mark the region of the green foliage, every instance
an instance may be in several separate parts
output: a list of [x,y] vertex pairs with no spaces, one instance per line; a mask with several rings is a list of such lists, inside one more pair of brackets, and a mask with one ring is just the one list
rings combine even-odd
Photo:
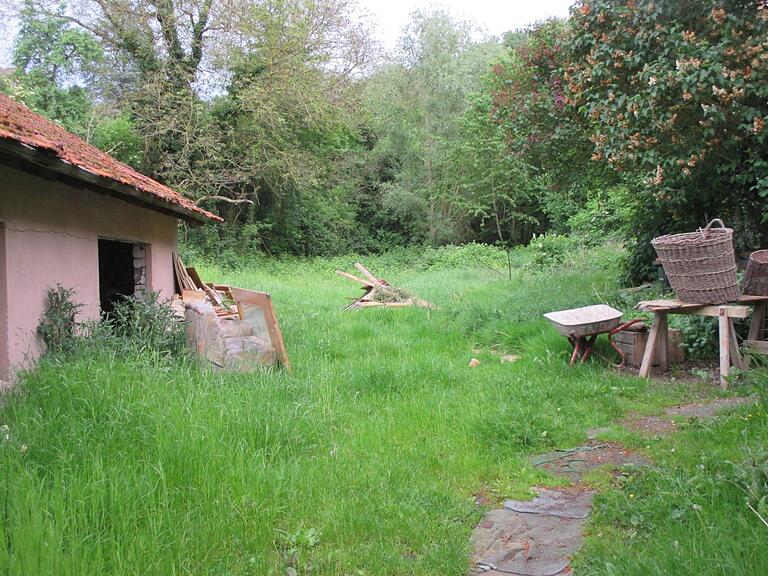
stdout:
[[292,253],[304,256],[331,255],[353,251],[358,236],[355,206],[348,196],[348,192],[340,187],[325,191],[319,190],[308,190],[300,197],[290,199],[283,207],[280,214],[275,214],[271,229],[283,231],[280,236],[273,235],[269,243],[277,252]]
[[[456,20],[442,9],[429,12],[415,11],[400,40],[397,59],[380,70],[365,83],[365,106],[376,139],[368,159],[369,187],[385,208],[397,218],[388,227],[408,240],[436,245],[478,238],[472,235],[473,221],[484,220],[485,201],[478,203],[477,196],[488,191],[475,188],[468,194],[456,179],[456,159],[462,157],[462,150],[472,149],[471,143],[462,141],[471,129],[463,125],[463,115],[471,106],[470,95],[501,49],[496,42],[472,42],[472,28],[468,23]],[[475,171],[474,180],[479,179],[479,166]],[[482,151],[473,151],[477,159]],[[472,166],[468,158],[466,166]]]
[[95,126],[91,139],[91,143],[117,159],[137,169],[143,167],[143,141],[134,124],[126,112],[112,118],[106,118]]
[[367,229],[367,223],[358,219],[357,191],[360,183],[360,156],[362,148],[359,123],[352,113],[356,111],[356,88],[342,72],[331,72],[325,64],[333,57],[333,37],[351,24],[338,3],[327,1],[320,6],[310,2],[276,2],[269,8],[257,7],[243,24],[256,46],[229,50],[227,64],[231,73],[226,93],[207,103],[199,102],[197,119],[189,126],[200,134],[166,172],[170,181],[185,181],[201,205],[219,212],[227,222],[219,231],[219,250],[233,253],[261,250],[271,253],[310,255],[338,253],[350,250],[354,241],[364,236],[357,228]]
[[532,230],[542,229],[538,197],[541,193],[539,182],[533,175],[534,169],[517,156],[508,152],[508,135],[500,124],[493,121],[491,98],[486,86],[484,92],[471,98],[471,105],[461,119],[461,133],[455,140],[451,152],[454,168],[455,193],[451,200],[453,205],[464,215],[467,229],[463,238],[473,238],[509,245],[518,244],[528,239]]
[[106,343],[108,347],[118,347],[134,351],[139,354],[150,353],[177,358],[183,355],[185,348],[184,328],[168,301],[162,300],[157,292],[143,291],[133,296],[124,298],[114,304],[112,313],[104,320],[115,339]]
[[636,211],[634,198],[628,187],[619,185],[593,191],[588,195],[585,203],[578,211],[568,218],[567,225],[572,235],[579,237],[589,244],[598,245],[608,240],[615,240],[619,241],[631,235]]
[[24,0],[20,15],[19,30],[14,43],[12,63],[16,69],[8,87],[13,94],[31,108],[78,134],[85,134],[91,105],[91,96],[80,84],[87,81],[102,58],[102,49],[93,34],[74,27],[64,16],[66,7],[63,3],[57,6],[54,13],[41,13],[33,0]]
[[76,319],[76,315],[83,305],[74,300],[76,293],[74,289],[64,287],[59,284],[46,290],[46,307],[37,329],[37,334],[43,342],[47,353],[56,354],[72,350],[75,345],[78,335],[77,331],[79,324]]
[[75,291],[58,284],[46,291],[47,306],[37,328],[37,333],[45,346],[46,352],[52,355],[81,352],[96,347],[112,350],[120,350],[126,353],[153,354],[178,358],[183,355],[185,345],[183,324],[179,320],[167,301],[161,300],[157,292],[145,291],[131,297],[127,297],[115,303],[113,311],[100,322],[78,322],[76,316],[83,305],[74,301]]
[[693,359],[699,359],[711,357],[715,354],[718,349],[718,332],[717,323],[710,318],[685,315],[675,316],[672,320],[672,326],[683,331],[684,343],[687,357]]
[[525,208],[529,216],[536,216],[543,224],[535,233],[545,231],[547,222],[557,232],[567,232],[567,220],[576,213],[595,192],[616,184],[618,178],[603,166],[589,162],[592,146],[589,140],[588,127],[573,107],[568,105],[565,82],[565,72],[569,65],[570,34],[565,21],[551,20],[539,24],[514,41],[508,55],[494,66],[488,88],[491,100],[490,118],[502,133],[507,154],[515,157],[529,167],[528,188],[536,190],[535,203]]
[[307,557],[311,557],[311,550],[317,547],[320,542],[321,533],[314,528],[307,528],[301,527],[292,533],[280,532],[280,538],[277,544],[279,548],[284,569],[286,576],[297,576],[300,574],[311,574],[313,570],[311,562]]
[[[590,123],[596,158],[644,178],[646,186],[638,195],[637,225],[631,236],[638,246],[632,258],[638,265],[650,256],[646,243],[657,234],[695,229],[715,217],[721,217],[736,230],[737,250],[756,248],[766,240],[763,222],[768,191],[765,187],[766,149],[765,121],[768,116],[768,56],[764,42],[768,29],[765,6],[760,3],[729,1],[704,4],[698,2],[598,0],[580,3],[571,20],[573,61],[568,70],[569,99]],[[635,265],[631,280],[637,280],[648,268]]]
[[572,251],[578,246],[577,241],[572,237],[550,233],[534,237],[529,244],[532,255],[530,266],[538,269],[545,268],[561,264],[568,255]]
[[426,270],[430,269],[435,270],[451,269],[474,268],[480,265],[496,269],[506,269],[508,262],[508,252],[506,248],[479,243],[471,242],[463,245],[449,245],[436,248],[430,247],[425,248],[419,257],[419,267]]

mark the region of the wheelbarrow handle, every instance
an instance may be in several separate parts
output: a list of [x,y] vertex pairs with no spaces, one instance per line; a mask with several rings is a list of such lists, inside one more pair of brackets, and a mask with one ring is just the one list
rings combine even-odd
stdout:
[[619,332],[625,330],[635,324],[644,321],[644,318],[635,318],[620,325],[610,331],[610,336],[612,336]]
[[623,368],[626,362],[626,355],[616,344],[613,339],[613,336],[617,333],[625,330],[635,324],[644,320],[643,318],[635,318],[620,325],[610,331],[608,338],[610,344],[619,355],[621,358],[621,362],[613,366],[619,369]]

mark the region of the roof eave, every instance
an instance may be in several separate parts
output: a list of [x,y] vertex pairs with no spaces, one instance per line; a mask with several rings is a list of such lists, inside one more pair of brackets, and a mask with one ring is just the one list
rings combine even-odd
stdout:
[[80,182],[93,191],[114,196],[134,204],[140,205],[193,223],[209,223],[223,220],[219,217],[212,214],[208,216],[185,207],[168,201],[121,182],[97,174],[61,159],[55,154],[45,149],[33,147],[18,141],[0,137],[0,151],[36,166],[49,173],[53,172],[63,178],[59,178],[71,186],[71,179]]

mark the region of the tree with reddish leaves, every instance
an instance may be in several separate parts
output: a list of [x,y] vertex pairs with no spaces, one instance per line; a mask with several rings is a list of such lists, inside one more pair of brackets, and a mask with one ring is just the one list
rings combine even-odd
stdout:
[[550,20],[540,24],[518,41],[505,60],[493,67],[491,87],[492,95],[491,119],[505,130],[509,152],[521,158],[534,169],[542,189],[540,204],[549,218],[551,227],[565,231],[568,219],[583,206],[595,190],[616,184],[620,178],[605,166],[589,162],[593,147],[589,139],[589,124],[569,102],[564,75],[569,64],[571,35],[567,23],[560,20]]
[[765,123],[768,118],[768,6],[764,1],[738,0],[707,2],[699,0],[583,0],[572,11],[570,64],[565,71],[569,104],[591,123],[594,160],[634,174],[643,185],[636,232],[637,248],[633,251],[635,280],[650,266],[651,250],[647,243],[656,234],[694,229],[714,217],[720,217],[735,228],[737,249],[753,249],[768,241],[763,223],[768,215],[768,158]]

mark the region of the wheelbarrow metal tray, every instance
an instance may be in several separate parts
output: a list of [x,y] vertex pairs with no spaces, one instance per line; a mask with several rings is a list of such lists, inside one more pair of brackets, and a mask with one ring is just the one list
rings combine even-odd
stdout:
[[609,332],[619,324],[622,312],[606,305],[595,305],[547,313],[543,315],[555,328],[561,335],[578,337]]

